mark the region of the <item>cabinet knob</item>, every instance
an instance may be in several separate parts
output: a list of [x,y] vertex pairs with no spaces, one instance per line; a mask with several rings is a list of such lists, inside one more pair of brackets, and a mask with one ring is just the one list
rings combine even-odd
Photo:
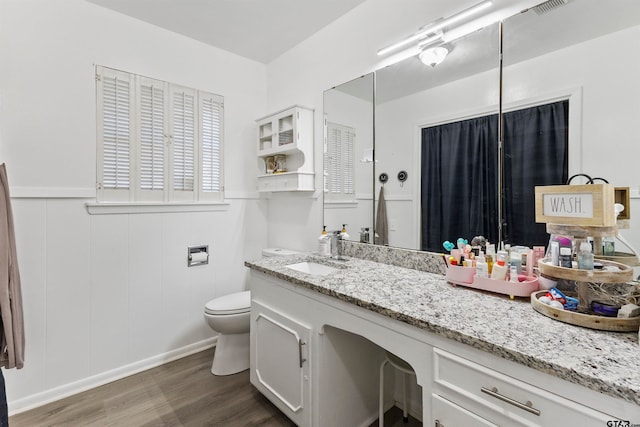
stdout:
[[436,419],[435,422],[435,427],[445,427],[444,425],[440,423],[440,421]]

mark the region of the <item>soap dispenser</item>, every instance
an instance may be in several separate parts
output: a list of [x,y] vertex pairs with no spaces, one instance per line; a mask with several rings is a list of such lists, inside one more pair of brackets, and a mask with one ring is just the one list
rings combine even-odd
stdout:
[[350,237],[348,233],[347,234],[346,225],[348,224],[344,224],[343,223],[341,232],[340,234],[343,240],[344,239],[349,239]]
[[367,227],[361,227],[360,238],[360,243],[370,243],[369,230],[369,228]]
[[318,239],[318,251],[319,255],[324,256],[330,256],[331,253],[330,248],[330,240],[329,235],[328,235],[326,230],[326,226],[323,226],[323,229]]

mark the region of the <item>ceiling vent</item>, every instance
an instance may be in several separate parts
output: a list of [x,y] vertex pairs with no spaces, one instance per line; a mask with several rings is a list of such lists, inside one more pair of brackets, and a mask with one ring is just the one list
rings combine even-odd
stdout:
[[567,4],[570,0],[549,0],[532,8],[538,15],[542,15]]

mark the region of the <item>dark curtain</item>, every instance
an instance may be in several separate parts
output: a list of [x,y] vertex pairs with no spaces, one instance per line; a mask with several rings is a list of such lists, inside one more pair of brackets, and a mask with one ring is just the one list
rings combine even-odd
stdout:
[[[491,242],[498,242],[498,116],[491,115],[422,129],[421,178],[421,250],[443,252],[442,244],[446,239],[454,242],[459,237],[470,239],[481,234]],[[538,185],[557,185],[566,182],[568,170],[568,100],[507,113],[503,115],[503,237],[506,243],[531,246],[548,244],[548,237],[545,224],[535,224],[535,206],[534,187]]]
[[568,174],[568,100],[558,102],[506,113],[504,115],[503,139],[504,155],[504,215],[505,225],[503,229],[505,242],[516,244],[545,246],[548,242],[549,236],[546,231],[546,224],[535,224],[535,203],[534,186],[566,184]]
[[443,252],[442,242],[446,240],[454,241],[459,237],[470,239],[477,235],[483,235],[493,242],[497,241],[497,143],[498,139],[497,114],[422,129],[422,146],[421,207],[422,213],[421,250]]
[[6,427],[9,425],[8,420],[8,409],[6,395],[5,382],[3,374],[0,368],[0,427]]

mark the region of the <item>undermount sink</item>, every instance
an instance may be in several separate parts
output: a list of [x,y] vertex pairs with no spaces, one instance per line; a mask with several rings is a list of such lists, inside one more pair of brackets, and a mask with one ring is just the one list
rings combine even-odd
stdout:
[[311,262],[299,262],[301,263],[292,264],[285,266],[290,269],[312,275],[322,276],[330,274],[334,272],[338,271],[338,269],[333,267],[322,264]]

